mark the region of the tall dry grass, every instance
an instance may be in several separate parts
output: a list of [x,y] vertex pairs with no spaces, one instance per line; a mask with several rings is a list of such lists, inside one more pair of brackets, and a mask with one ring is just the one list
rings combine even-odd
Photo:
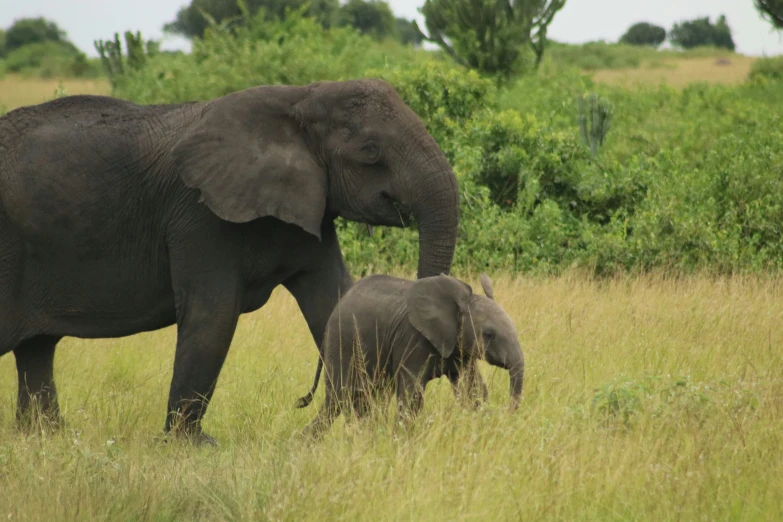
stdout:
[[527,376],[522,407],[515,415],[507,413],[508,374],[485,365],[481,366],[491,392],[490,407],[477,413],[457,408],[445,379],[429,385],[423,414],[412,433],[395,429],[392,420],[357,425],[339,420],[320,444],[304,444],[295,436],[315,414],[323,399],[322,386],[309,409],[294,410],[294,400],[309,389],[317,353],[293,298],[279,289],[264,309],[242,318],[204,427],[220,440],[217,450],[159,443],[173,358],[174,329],[115,340],[64,340],[57,354],[56,371],[67,427],[56,434],[24,435],[14,429],[15,373],[12,355],[0,361],[0,520],[780,520],[783,516],[783,325],[783,281],[752,278],[670,280],[654,277],[596,282],[577,275],[545,280],[495,278],[496,296],[517,324],[527,359]]
[[53,99],[58,87],[62,87],[66,93],[71,95],[84,94],[109,95],[111,88],[107,79],[58,78],[29,78],[13,74],[9,74],[4,77],[0,77],[0,113],[12,110],[21,106],[37,104]]
[[671,59],[663,59],[656,62],[648,62],[637,68],[625,69],[611,69],[599,70],[593,73],[593,78],[599,82],[629,87],[639,84],[651,84],[656,85],[661,83],[680,88],[696,82],[703,82],[736,85],[744,82],[747,78],[755,58],[741,55],[731,55],[723,58],[727,63],[720,63],[717,57]]

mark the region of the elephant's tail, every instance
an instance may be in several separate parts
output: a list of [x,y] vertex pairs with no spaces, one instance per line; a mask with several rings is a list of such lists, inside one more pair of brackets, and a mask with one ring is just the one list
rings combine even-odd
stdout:
[[311,389],[307,395],[298,399],[296,403],[296,408],[303,408],[307,406],[311,403],[317,388],[321,373],[323,365],[323,360],[319,355],[317,367],[314,380],[313,385]]

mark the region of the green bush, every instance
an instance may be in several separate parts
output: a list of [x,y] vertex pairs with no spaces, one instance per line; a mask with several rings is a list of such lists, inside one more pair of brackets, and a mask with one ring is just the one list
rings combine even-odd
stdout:
[[60,76],[87,76],[94,77],[100,73],[96,63],[88,59],[71,44],[66,42],[46,41],[25,45],[10,52],[5,59],[5,68],[7,72],[38,76],[45,78]]
[[[149,65],[138,71],[126,71],[123,78],[118,78],[115,90],[117,96],[143,103],[179,102],[210,99],[260,84],[290,84],[301,85],[322,80],[337,80],[361,77],[369,67],[378,67],[396,56],[386,47],[376,47],[369,37],[361,35],[352,28],[323,29],[316,20],[302,16],[302,9],[290,13],[284,21],[266,20],[262,12],[253,16],[244,24],[231,30],[214,27],[208,29],[203,39],[194,41],[192,53],[188,55],[159,55],[149,60]],[[397,44],[393,51],[399,53],[400,61],[412,56],[414,51]]]
[[754,60],[751,66],[751,70],[749,74],[749,79],[754,80],[764,79],[777,81],[783,79],[783,56],[777,56],[773,57],[767,57]]
[[399,95],[419,116],[424,122],[428,130],[440,144],[449,159],[453,161],[459,150],[451,145],[460,145],[452,138],[480,111],[496,108],[496,93],[492,82],[482,78],[474,71],[452,65],[447,62],[428,60],[423,63],[379,69],[368,69],[363,75],[382,79],[392,84]]
[[576,45],[552,45],[549,50],[549,56],[551,60],[559,65],[572,66],[584,70],[613,69],[635,68],[640,66],[642,60],[656,56],[656,49],[627,44],[614,44],[600,41]]

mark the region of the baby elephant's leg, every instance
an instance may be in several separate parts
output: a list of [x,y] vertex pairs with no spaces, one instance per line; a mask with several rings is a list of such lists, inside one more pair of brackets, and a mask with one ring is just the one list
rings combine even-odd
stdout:
[[417,378],[402,368],[397,375],[396,385],[398,412],[403,422],[406,426],[410,426],[423,405],[423,385],[420,379]]
[[482,378],[475,361],[465,366],[461,371],[448,374],[455,397],[458,401],[462,401],[464,393],[470,405],[474,410],[488,401],[488,390],[486,385]]
[[334,421],[340,413],[340,406],[333,393],[327,392],[326,399],[316,417],[302,432],[305,437],[316,439],[320,439],[323,435],[332,425]]

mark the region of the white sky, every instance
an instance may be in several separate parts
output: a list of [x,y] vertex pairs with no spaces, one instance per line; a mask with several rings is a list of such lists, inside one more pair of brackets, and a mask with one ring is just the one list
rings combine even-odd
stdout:
[[[640,21],[649,21],[669,29],[675,21],[709,15],[714,20],[719,14],[725,14],[739,52],[752,55],[783,54],[783,33],[775,33],[769,24],[762,20],[753,7],[753,0],[567,0],[566,5],[556,16],[548,34],[555,40],[576,43],[601,39],[616,41],[631,24]],[[176,11],[189,0],[0,0],[0,28],[8,28],[16,18],[43,16],[56,22],[76,45],[91,56],[97,55],[92,42],[97,39],[108,39],[116,32],[140,30],[145,38],[162,39],[164,49],[189,49],[188,41],[181,38],[162,35],[163,24],[174,19]],[[397,15],[417,19],[423,28],[421,15],[416,11],[425,0],[389,0],[390,5]]]

